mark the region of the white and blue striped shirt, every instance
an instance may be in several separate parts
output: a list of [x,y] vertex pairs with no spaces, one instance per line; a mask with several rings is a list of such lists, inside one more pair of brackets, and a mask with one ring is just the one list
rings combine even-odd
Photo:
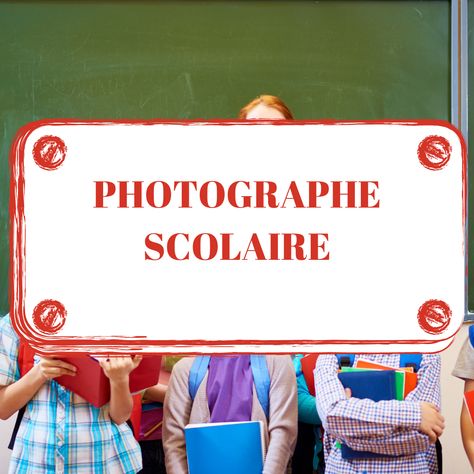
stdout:
[[[140,448],[127,424],[116,425],[110,418],[107,404],[101,408],[96,408],[79,396],[64,388],[54,381],[47,381],[28,404],[17,435],[10,463],[9,473],[34,474],[32,473],[62,474],[135,473],[141,469],[142,465]],[[19,340],[11,325],[10,318],[7,316],[0,320],[0,386],[12,384],[20,378],[18,359]]]

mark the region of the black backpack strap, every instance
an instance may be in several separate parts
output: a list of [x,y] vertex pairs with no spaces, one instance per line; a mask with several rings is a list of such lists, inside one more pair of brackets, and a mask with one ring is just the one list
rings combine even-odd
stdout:
[[443,468],[442,470],[443,461],[442,450],[442,446],[438,438],[435,445],[436,451],[437,462],[438,468],[438,474],[442,474]]
[[26,409],[26,406],[25,406],[18,410],[17,417],[15,423],[10,440],[8,447],[8,449],[13,450],[13,449],[18,431]]

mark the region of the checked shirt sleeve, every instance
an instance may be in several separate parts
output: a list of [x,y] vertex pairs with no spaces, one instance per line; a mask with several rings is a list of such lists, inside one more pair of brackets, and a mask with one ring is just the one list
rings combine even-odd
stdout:
[[440,409],[440,377],[441,363],[439,354],[427,354],[422,357],[421,365],[418,374],[418,383],[416,388],[406,396],[406,401],[423,401],[432,403]]
[[[325,429],[333,436],[354,449],[392,455],[407,455],[425,451],[429,448],[429,438],[418,431],[421,419],[420,401],[434,383],[431,377],[437,373],[439,378],[439,368],[425,360],[420,369],[418,388],[404,401],[393,400],[376,402],[366,399],[351,398],[347,399],[344,389],[337,376],[338,365],[336,356],[325,355],[318,358],[315,376],[317,407]],[[439,399],[439,383],[438,385],[438,401]]]
[[0,386],[4,386],[12,384],[20,378],[18,359],[19,345],[19,340],[11,325],[9,314],[8,315],[0,319]]

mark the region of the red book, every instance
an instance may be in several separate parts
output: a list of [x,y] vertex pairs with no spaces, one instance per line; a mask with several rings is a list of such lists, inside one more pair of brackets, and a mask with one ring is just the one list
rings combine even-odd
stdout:
[[[96,407],[100,407],[109,402],[110,398],[110,385],[109,380],[103,371],[97,359],[90,356],[81,356],[77,357],[61,357],[62,360],[71,364],[78,368],[75,376],[65,375],[54,379],[60,384],[83,398]],[[161,365],[161,356],[152,356],[143,358],[139,366],[130,373],[130,382],[129,384],[131,393],[139,392],[158,383]]]
[[474,423],[474,389],[473,391],[465,392],[464,395],[464,402],[468,411],[472,423]]
[[317,359],[320,354],[306,354],[301,360],[301,365],[304,377],[309,390],[311,395],[315,397],[314,371]]

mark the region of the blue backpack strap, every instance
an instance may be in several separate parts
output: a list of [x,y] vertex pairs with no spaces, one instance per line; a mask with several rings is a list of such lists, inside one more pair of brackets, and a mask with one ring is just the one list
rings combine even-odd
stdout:
[[190,370],[188,387],[190,396],[192,401],[194,401],[197,392],[201,383],[207,372],[209,365],[210,360],[210,356],[199,356],[195,358],[195,359]]
[[355,358],[355,354],[336,354],[337,360],[338,360],[339,368],[346,367],[352,367],[354,363]]
[[270,376],[265,355],[251,355],[250,358],[252,373],[258,399],[268,420],[269,418],[269,406],[270,380]]
[[417,373],[420,368],[422,359],[422,354],[400,354],[400,366],[401,368],[408,367],[413,367],[415,372]]
[[470,325],[472,326],[469,326],[469,336],[470,342],[472,347],[474,347],[474,325]]

